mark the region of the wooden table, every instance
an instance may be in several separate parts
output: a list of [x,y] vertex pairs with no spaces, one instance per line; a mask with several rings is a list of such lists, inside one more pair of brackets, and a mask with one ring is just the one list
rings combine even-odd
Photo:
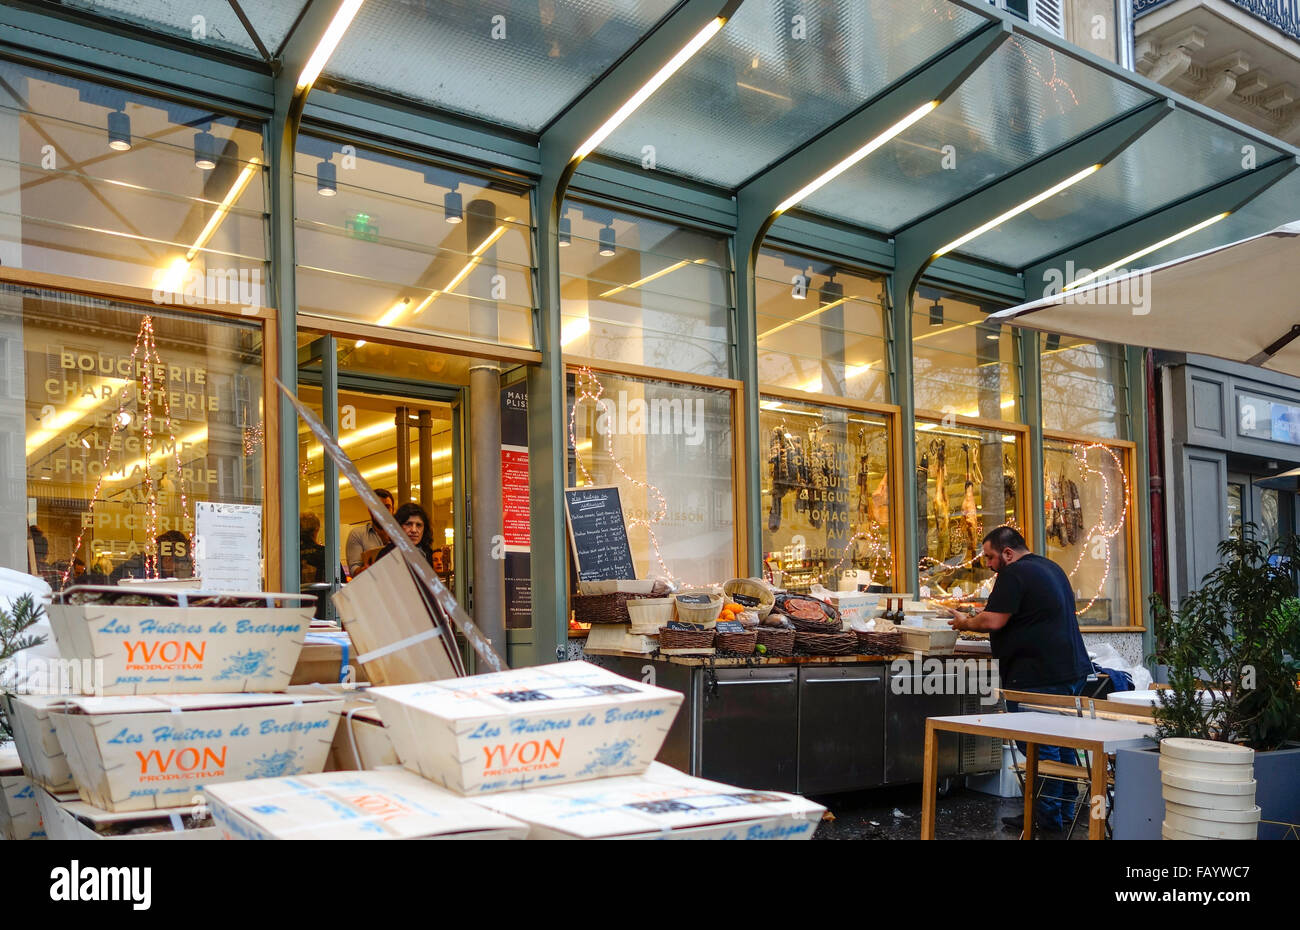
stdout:
[[1144,748],[1153,745],[1153,726],[1148,723],[1098,719],[1040,712],[1015,712],[927,718],[925,731],[921,839],[934,839],[938,765],[937,739],[939,731],[1018,740],[1026,743],[1024,826],[1024,839],[1031,839],[1033,833],[1034,785],[1037,774],[1038,747],[1042,745],[1066,747],[1091,753],[1091,799],[1088,838],[1096,840],[1105,838],[1107,769],[1107,755],[1121,748]]

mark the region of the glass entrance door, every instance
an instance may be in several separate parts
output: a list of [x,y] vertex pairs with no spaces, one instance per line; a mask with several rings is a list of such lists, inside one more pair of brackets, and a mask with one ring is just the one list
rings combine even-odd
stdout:
[[1269,476],[1240,473],[1228,473],[1227,494],[1229,529],[1232,535],[1239,537],[1245,524],[1254,524],[1256,537],[1271,547],[1281,537],[1293,531],[1294,523],[1294,492],[1282,489],[1260,486],[1259,482]]
[[[326,336],[318,336],[300,348],[299,394],[307,404],[322,414],[322,422],[335,422],[339,443],[374,491],[400,515],[399,523],[424,524],[420,542],[428,551],[434,569],[459,599],[461,582],[456,569],[464,518],[456,504],[461,483],[461,387],[383,375],[375,370],[351,366],[357,346]],[[391,541],[375,522],[346,477],[341,479],[315,437],[303,426],[299,433],[300,573],[302,590],[325,594],[365,570]],[[337,361],[331,366],[322,364],[331,351]]]

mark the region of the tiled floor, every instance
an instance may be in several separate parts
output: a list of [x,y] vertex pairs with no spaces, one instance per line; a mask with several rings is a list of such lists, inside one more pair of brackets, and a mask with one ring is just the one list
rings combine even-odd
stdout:
[[[921,807],[920,786],[901,786],[870,791],[833,795],[813,798],[829,809],[836,819],[832,822],[823,821],[814,838],[820,840],[874,840],[919,839]],[[956,787],[948,796],[939,801],[936,819],[936,839],[974,839],[1017,840],[1020,833],[1004,829],[1000,818],[1023,813],[1022,801],[1018,798],[1003,799]],[[1086,840],[1088,835],[1086,812],[1074,830],[1073,840]],[[1058,841],[1065,839],[1065,834],[1041,834],[1043,840]]]

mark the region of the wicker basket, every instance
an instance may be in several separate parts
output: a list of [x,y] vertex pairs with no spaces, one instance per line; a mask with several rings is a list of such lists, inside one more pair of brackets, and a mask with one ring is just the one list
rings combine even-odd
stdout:
[[777,594],[775,598],[775,610],[793,620],[802,619],[806,622],[817,622],[809,618],[796,618],[791,608],[794,603],[803,602],[810,602],[819,609],[825,621],[840,621],[840,616],[835,607],[817,598],[806,595]]
[[890,632],[866,632],[858,631],[857,634],[859,652],[870,655],[895,655],[903,653],[901,634]]
[[627,608],[631,623],[631,632],[635,634],[650,635],[657,635],[659,628],[674,619],[674,603],[672,597],[647,597],[628,601]]
[[714,646],[720,652],[734,653],[748,655],[753,654],[757,643],[757,632],[718,632],[715,637]]
[[795,632],[795,647],[799,651],[814,655],[848,655],[855,654],[857,649],[857,636],[854,632],[844,633],[817,633]]
[[707,648],[714,646],[715,632],[712,628],[700,631],[691,631],[675,630],[665,627],[659,631],[659,645],[661,649]]
[[[677,617],[681,622],[703,624],[713,624],[721,613],[724,603],[723,595],[715,590],[707,589],[688,589],[678,593],[674,599]],[[682,596],[697,596],[702,595],[709,597],[708,603],[696,604],[682,601]]]
[[649,595],[622,592],[608,594],[594,595],[575,595],[572,600],[575,620],[585,623],[629,623],[631,619],[627,606],[629,601],[647,598]]
[[760,602],[757,606],[748,608],[756,612],[760,621],[768,616],[775,604],[775,594],[771,587],[763,581],[750,578],[736,578],[725,583],[723,587],[724,594],[733,601],[737,595],[755,598]]
[[756,632],[757,644],[762,645],[766,648],[768,656],[792,656],[794,652],[796,631],[766,627],[761,627]]
[[801,633],[829,635],[839,634],[843,631],[843,623],[838,619],[823,621],[811,621],[791,617],[789,619],[795,630]]

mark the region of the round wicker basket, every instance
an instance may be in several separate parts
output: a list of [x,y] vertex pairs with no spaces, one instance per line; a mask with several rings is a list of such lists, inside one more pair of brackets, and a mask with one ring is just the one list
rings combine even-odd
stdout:
[[894,655],[902,653],[902,635],[895,632],[867,632],[857,631],[857,635],[859,651],[865,654],[874,655]]
[[[715,590],[707,589],[688,589],[678,593],[674,599],[677,617],[681,622],[703,624],[713,624],[721,613],[724,603],[724,596]],[[693,603],[691,599],[696,599],[704,596],[708,601]]]
[[757,613],[760,621],[769,615],[775,604],[775,594],[771,587],[761,580],[749,578],[734,578],[723,585],[724,594],[735,601],[737,595],[758,600],[758,605],[744,605],[749,609]]
[[796,632],[792,630],[766,627],[761,627],[756,632],[757,644],[765,647],[769,656],[792,656],[794,652]]
[[720,652],[725,652],[749,655],[754,653],[758,637],[757,632],[718,632],[715,637],[714,646]]

